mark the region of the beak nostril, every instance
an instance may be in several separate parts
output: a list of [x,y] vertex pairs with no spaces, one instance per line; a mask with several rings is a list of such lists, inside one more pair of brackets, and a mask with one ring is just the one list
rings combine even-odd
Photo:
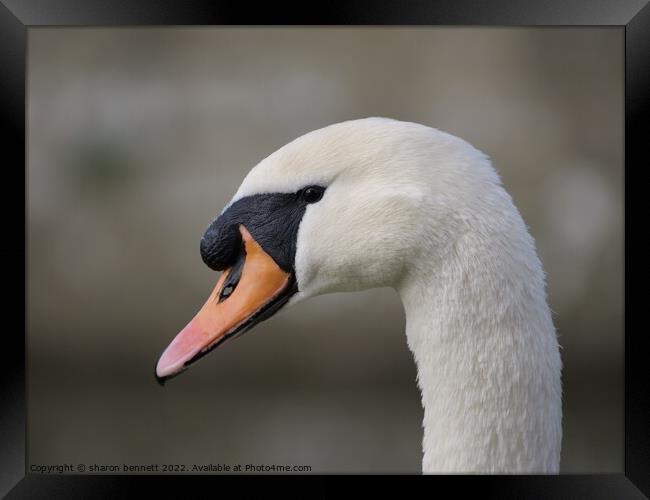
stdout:
[[224,271],[228,273],[221,290],[219,294],[218,303],[222,302],[232,295],[236,288],[241,278],[242,273],[246,257],[246,252],[243,246],[235,263],[229,270]]
[[234,286],[230,285],[227,285],[229,286],[224,287],[220,294],[220,298],[224,299],[230,296],[234,290]]

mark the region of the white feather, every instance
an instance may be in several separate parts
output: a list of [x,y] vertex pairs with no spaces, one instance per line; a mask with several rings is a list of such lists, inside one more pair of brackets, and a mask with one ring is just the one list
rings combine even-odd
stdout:
[[322,201],[308,207],[299,228],[295,266],[299,290],[289,304],[323,293],[391,286],[397,290],[405,307],[407,343],[415,358],[424,409],[423,471],[429,473],[558,473],[561,442],[561,362],[556,334],[546,300],[544,276],[533,240],[488,158],[462,139],[422,125],[381,118],[369,118],[336,124],[301,136],[260,162],[247,176],[232,201],[254,193],[293,192],[312,183],[328,186]]

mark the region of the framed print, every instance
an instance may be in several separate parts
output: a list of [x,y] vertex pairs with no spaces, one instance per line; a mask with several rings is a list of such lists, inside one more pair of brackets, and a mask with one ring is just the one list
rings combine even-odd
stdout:
[[256,9],[225,2],[47,2],[3,0],[0,10],[3,115],[10,181],[3,203],[8,238],[4,251],[10,273],[4,308],[16,322],[5,332],[0,490],[10,498],[124,496],[144,482],[169,484],[183,492],[190,479],[206,486],[242,474],[291,476],[388,474],[482,490],[500,498],[641,498],[650,494],[644,333],[630,327],[633,298],[628,292],[631,191],[645,138],[639,130],[648,110],[650,8],[645,0],[525,3],[511,1],[435,3],[346,2],[321,11]]

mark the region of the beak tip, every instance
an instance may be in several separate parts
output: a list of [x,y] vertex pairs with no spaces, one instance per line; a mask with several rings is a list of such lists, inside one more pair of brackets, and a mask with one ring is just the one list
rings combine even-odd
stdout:
[[156,366],[156,368],[154,370],[154,375],[157,382],[160,386],[164,386],[165,383],[168,377],[164,376],[160,376],[158,372],[158,366]]
[[165,358],[164,353],[163,355],[156,365],[154,372],[154,376],[156,380],[160,386],[164,386],[167,381],[175,377],[187,369],[187,364],[183,364],[180,366],[176,363],[170,365]]

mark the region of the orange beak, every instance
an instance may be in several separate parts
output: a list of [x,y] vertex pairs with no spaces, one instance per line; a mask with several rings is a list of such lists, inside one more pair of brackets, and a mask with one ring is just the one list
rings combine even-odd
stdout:
[[210,296],[198,313],[173,340],[161,356],[156,367],[156,378],[161,383],[185,370],[188,366],[228,339],[243,333],[259,322],[269,317],[283,306],[295,291],[295,280],[292,274],[281,269],[253,238],[244,225],[239,226],[243,242],[243,250],[237,263],[223,272]]

